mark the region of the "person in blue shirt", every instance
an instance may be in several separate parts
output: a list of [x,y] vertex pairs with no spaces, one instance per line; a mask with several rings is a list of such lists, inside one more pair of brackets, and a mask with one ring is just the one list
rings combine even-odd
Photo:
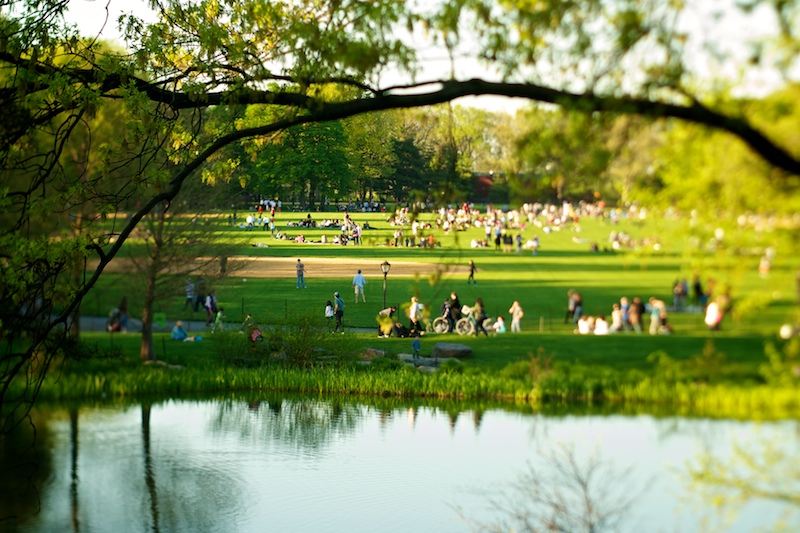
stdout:
[[412,342],[413,358],[416,359],[420,357],[421,344],[419,334],[417,334]]
[[174,340],[190,342],[190,341],[201,340],[200,337],[191,336],[183,329],[181,321],[177,321],[171,332],[171,339]]

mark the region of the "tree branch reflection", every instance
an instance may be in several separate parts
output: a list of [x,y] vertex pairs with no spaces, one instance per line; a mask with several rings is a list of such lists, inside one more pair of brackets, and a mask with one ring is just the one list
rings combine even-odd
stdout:
[[631,467],[619,469],[611,462],[600,457],[595,453],[586,458],[579,457],[573,444],[562,444],[551,448],[539,448],[540,465],[530,464],[508,488],[489,498],[489,504],[500,517],[497,522],[485,523],[468,517],[459,509],[460,516],[470,527],[472,531],[485,532],[537,532],[544,531],[574,533],[580,532],[593,533],[619,530],[631,507],[647,488],[647,484],[637,488],[633,479]]
[[762,434],[750,442],[732,442],[729,453],[705,451],[694,461],[686,465],[686,494],[691,495],[691,504],[698,506],[707,530],[714,524],[721,529],[731,527],[739,517],[741,510],[748,504],[758,501],[775,503],[783,510],[765,530],[780,531],[796,530],[800,525],[800,463],[797,459],[796,443],[773,440]]

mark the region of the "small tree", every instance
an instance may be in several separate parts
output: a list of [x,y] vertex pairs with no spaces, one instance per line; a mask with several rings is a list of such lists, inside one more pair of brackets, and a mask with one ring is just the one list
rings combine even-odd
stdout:
[[195,273],[226,275],[222,268],[214,268],[242,246],[242,242],[226,240],[222,244],[217,237],[223,221],[220,217],[207,214],[210,207],[215,204],[221,192],[218,188],[211,187],[195,181],[186,182],[187,201],[160,204],[143,219],[133,244],[142,244],[143,252],[134,252],[137,248],[128,247],[128,254],[135,268],[134,278],[137,286],[144,287],[144,297],[142,309],[142,338],[140,357],[143,361],[156,359],[152,340],[153,310],[155,303],[161,299],[172,297],[179,291],[186,276]]

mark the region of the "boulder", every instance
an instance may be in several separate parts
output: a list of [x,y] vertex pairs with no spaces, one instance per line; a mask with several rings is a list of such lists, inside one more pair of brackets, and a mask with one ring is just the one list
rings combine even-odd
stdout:
[[438,342],[434,347],[432,351],[431,356],[438,359],[445,358],[466,358],[472,356],[472,348],[462,344]]
[[366,348],[362,354],[361,359],[367,361],[371,361],[379,357],[384,357],[386,354],[385,350],[380,350],[372,348]]

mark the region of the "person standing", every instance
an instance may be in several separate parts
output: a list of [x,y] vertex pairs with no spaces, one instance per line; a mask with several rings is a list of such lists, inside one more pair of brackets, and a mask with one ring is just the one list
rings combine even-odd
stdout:
[[476,283],[474,276],[477,269],[475,265],[473,260],[470,260],[469,265],[469,274],[467,282],[467,285],[470,285],[470,281],[472,284],[477,285],[477,281]]
[[574,290],[568,290],[568,306],[567,311],[565,317],[564,323],[572,323],[575,313],[575,307]]
[[488,333],[483,326],[483,322],[486,318],[485,310],[482,298],[477,298],[475,304],[472,308],[472,318],[475,322],[475,336],[478,336],[481,332],[488,337]]
[[642,333],[642,318],[645,311],[645,307],[640,297],[636,296],[632,301],[628,312],[629,322],[633,330],[637,333]]
[[333,303],[329,299],[326,303],[325,311],[324,312],[328,326],[329,330],[333,331],[331,324],[333,321],[335,314]]
[[521,327],[520,323],[521,319],[524,315],[524,313],[518,301],[514,301],[509,311],[509,315],[510,313],[512,318],[511,328],[511,332],[521,332]]
[[582,295],[575,290],[572,295],[572,298],[574,302],[574,310],[573,323],[577,323],[577,321],[583,314],[583,304]]
[[118,308],[119,312],[120,330],[122,333],[126,333],[127,331],[129,312],[127,297],[123,297],[120,303]]
[[344,334],[343,317],[345,306],[344,300],[340,297],[340,293],[338,291],[334,293],[334,312],[336,323],[335,322],[334,332],[339,330],[341,327],[341,333]]
[[195,293],[196,295],[194,307],[194,311],[197,311],[204,306],[206,297],[205,290],[205,279],[200,275],[197,279],[195,286]]
[[456,323],[462,316],[462,310],[461,304],[458,298],[457,293],[452,292],[450,296],[450,332],[455,331],[455,327]]
[[299,289],[302,285],[302,288],[306,288],[304,280],[305,271],[305,267],[301,260],[297,258],[296,271],[297,276],[296,287]]
[[192,308],[193,311],[196,311],[196,298],[195,285],[191,277],[187,277],[185,288],[186,299],[183,308],[184,312],[186,310],[187,306]]
[[421,323],[422,317],[422,310],[423,306],[419,302],[417,297],[413,296],[411,299],[411,304],[408,313],[409,313],[410,325],[409,330],[420,332],[422,329]]
[[650,310],[650,322],[649,331],[650,335],[655,335],[661,333],[661,329],[664,324],[664,320],[666,313],[666,307],[664,302],[654,297],[649,298]]
[[360,268],[355,276],[354,276],[352,284],[354,289],[355,297],[355,303],[358,303],[359,294],[361,296],[363,303],[366,303],[364,291],[364,285],[368,283],[368,282],[362,274]]
[[206,326],[209,326],[214,318],[217,311],[217,304],[216,293],[213,289],[206,297],[204,305],[204,308],[206,312]]

